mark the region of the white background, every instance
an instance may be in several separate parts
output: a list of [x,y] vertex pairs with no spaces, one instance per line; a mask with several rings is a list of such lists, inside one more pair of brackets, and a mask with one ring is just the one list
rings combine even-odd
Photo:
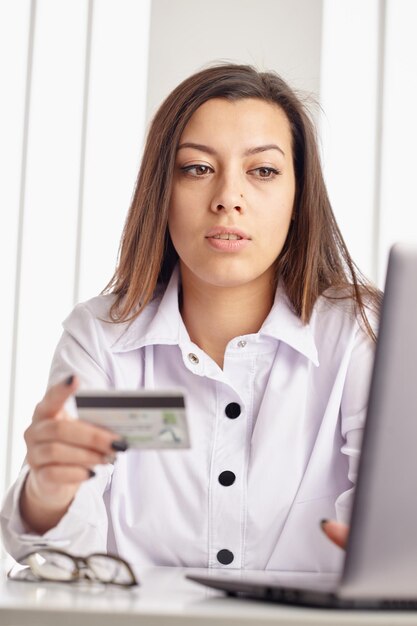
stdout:
[[45,388],[53,350],[61,331],[61,322],[75,304],[102,291],[114,269],[122,226],[133,190],[147,123],[163,97],[184,77],[213,61],[226,60],[255,64],[259,69],[275,69],[309,99],[315,98],[321,105],[312,109],[320,131],[324,170],[333,207],[353,257],[364,272],[382,287],[389,246],[396,240],[417,240],[415,191],[417,127],[415,104],[417,100],[417,2],[409,0],[139,0],[0,0],[0,265],[2,272],[0,319],[0,496],[17,473],[25,452],[22,435]]

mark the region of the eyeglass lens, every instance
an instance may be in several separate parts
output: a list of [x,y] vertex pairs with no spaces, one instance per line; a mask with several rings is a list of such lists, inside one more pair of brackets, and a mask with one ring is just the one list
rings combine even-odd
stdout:
[[111,582],[123,585],[130,585],[133,581],[131,571],[124,562],[116,558],[110,556],[98,555],[92,555],[86,559],[88,565],[91,570],[98,579],[103,582]]
[[74,560],[68,555],[57,552],[39,551],[28,556],[26,561],[34,573],[41,578],[49,580],[60,581],[68,581],[74,579],[77,575],[78,569]]
[[25,562],[36,576],[46,580],[66,582],[80,578],[93,578],[104,583],[113,583],[121,585],[126,585],[138,584],[134,576],[127,563],[117,557],[109,555],[101,555],[97,554],[84,558],[72,556],[63,552],[48,549],[35,552],[26,557]]

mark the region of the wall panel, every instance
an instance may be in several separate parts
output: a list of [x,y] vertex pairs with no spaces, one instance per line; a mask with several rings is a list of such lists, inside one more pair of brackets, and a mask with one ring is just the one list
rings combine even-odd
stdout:
[[363,272],[371,278],[376,279],[376,244],[374,235],[378,212],[377,199],[378,173],[376,169],[379,145],[380,87],[379,78],[381,23],[381,11],[382,3],[378,0],[337,0],[323,0],[323,25],[320,102],[323,110],[320,132],[322,144],[324,173],[333,209],[351,254]]
[[417,135],[417,118],[416,114],[417,92],[417,39],[415,35],[417,20],[417,2],[413,0],[387,0],[385,64],[382,126],[381,193],[380,219],[378,236],[380,251],[378,267],[378,275],[381,283],[384,277],[389,247],[396,241],[409,241],[417,245],[417,205],[416,182],[417,159],[416,155]]
[[148,58],[150,0],[123,0],[101,0],[94,3],[89,96],[86,142],[84,184],[82,203],[81,243],[79,263],[79,276],[75,299],[83,300],[98,294],[111,278],[115,267],[120,237],[134,187],[143,144],[146,103],[146,86]]
[[23,432],[30,422],[34,406],[44,393],[53,351],[61,333],[61,323],[77,301],[94,296],[105,286],[114,269],[119,239],[135,181],[144,136],[150,0],[23,0],[19,2],[0,0],[0,67],[2,80],[0,162],[2,173],[7,172],[0,187],[0,203],[9,210],[0,212],[1,264],[7,268],[2,283],[0,372],[1,376],[0,411],[0,495],[17,473],[24,457]]
[[15,379],[12,398],[13,422],[10,475],[16,474],[24,455],[23,431],[30,421],[34,405],[40,398],[46,385],[50,360],[61,331],[60,322],[72,306],[75,261],[81,127],[83,106],[83,84],[88,3],[83,0],[37,0],[36,7],[31,95],[28,130],[27,165],[23,185],[25,190],[18,308],[16,312],[18,324],[15,370],[11,372]]
[[19,252],[21,248],[21,222],[23,215],[23,190],[21,184],[22,173],[25,166],[26,129],[25,117],[29,104],[27,99],[30,76],[31,4],[30,0],[23,0],[11,4],[2,0],[0,4],[0,82],[1,88],[0,107],[0,264],[2,272],[0,306],[0,497],[6,478],[6,469],[9,458],[7,454],[9,426],[12,420],[10,398],[10,390],[14,383],[12,372],[14,368],[14,358],[17,327],[14,323],[19,271]]

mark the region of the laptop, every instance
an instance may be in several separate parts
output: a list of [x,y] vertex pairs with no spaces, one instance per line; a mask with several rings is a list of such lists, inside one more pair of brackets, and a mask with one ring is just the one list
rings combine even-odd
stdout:
[[417,609],[417,248],[403,244],[395,244],[390,252],[375,358],[370,388],[367,415],[345,559],[342,573],[335,580],[329,575],[310,573],[304,578],[302,574],[265,571],[210,570],[203,574],[187,574],[189,579],[223,591],[228,594],[298,605],[335,608],[394,608]]

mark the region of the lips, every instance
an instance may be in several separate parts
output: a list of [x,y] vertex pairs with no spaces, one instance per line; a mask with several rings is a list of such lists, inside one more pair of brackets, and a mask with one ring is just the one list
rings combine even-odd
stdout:
[[220,233],[222,234],[214,235],[212,237],[213,239],[232,240],[238,240],[243,238],[238,235],[233,233]]
[[215,227],[208,232],[205,237],[211,239],[235,241],[243,239],[251,239],[246,233],[239,229],[231,227]]
[[250,244],[251,238],[243,231],[234,227],[223,227],[219,226],[211,229],[205,236],[208,246],[214,251],[221,254],[238,254],[245,250]]

